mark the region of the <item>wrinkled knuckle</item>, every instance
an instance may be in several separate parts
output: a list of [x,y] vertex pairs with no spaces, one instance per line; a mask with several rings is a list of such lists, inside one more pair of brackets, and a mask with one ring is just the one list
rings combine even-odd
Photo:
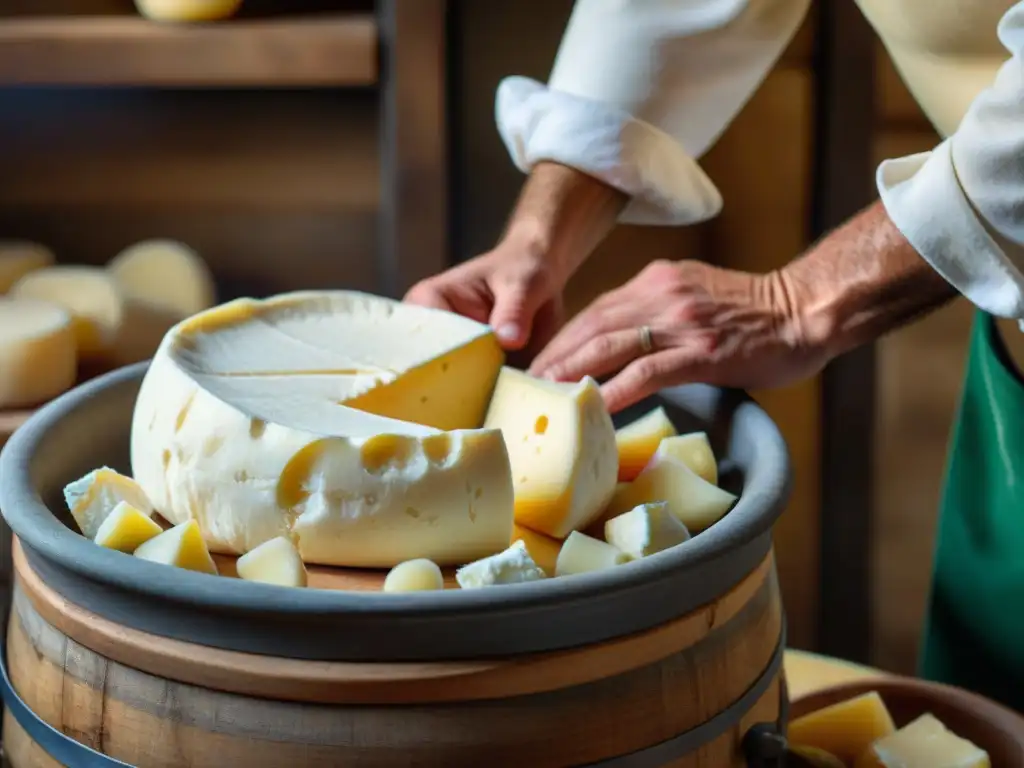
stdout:
[[638,381],[642,384],[648,386],[655,386],[659,385],[665,375],[661,366],[655,358],[651,357],[640,358],[635,365],[635,374]]
[[594,339],[590,344],[589,357],[602,360],[607,359],[613,356],[615,352],[615,344],[612,338],[606,335],[602,335]]
[[674,302],[665,314],[667,322],[672,326],[683,325],[691,325],[697,323],[700,319],[700,314],[699,309],[695,302],[685,299]]

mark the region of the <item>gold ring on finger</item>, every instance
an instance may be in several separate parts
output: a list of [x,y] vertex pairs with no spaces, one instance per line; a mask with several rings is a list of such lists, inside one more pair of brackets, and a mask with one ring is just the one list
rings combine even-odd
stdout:
[[651,328],[647,325],[643,325],[638,328],[641,348],[644,354],[652,352],[654,348]]

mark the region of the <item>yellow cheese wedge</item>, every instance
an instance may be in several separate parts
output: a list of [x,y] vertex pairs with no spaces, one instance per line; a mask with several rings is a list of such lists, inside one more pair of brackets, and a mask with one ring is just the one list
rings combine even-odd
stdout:
[[682,543],[690,538],[689,531],[669,509],[665,501],[642,504],[627,512],[608,520],[605,524],[605,541],[625,553],[636,559],[651,555]]
[[9,241],[0,241],[0,294],[7,293],[19,279],[30,272],[55,264],[55,257],[51,250],[40,244],[27,241]]
[[132,299],[123,292],[110,274],[99,267],[72,265],[44,268],[26,274],[11,288],[11,297],[46,300],[64,307],[73,318],[79,358],[85,360],[106,360],[117,366],[149,358],[157,348],[163,335],[179,318],[163,310]]
[[40,404],[60,394],[74,385],[77,373],[77,346],[70,314],[59,306],[37,300],[0,297],[0,408],[17,408]]
[[102,524],[121,502],[125,502],[147,516],[152,516],[153,508],[146,494],[136,481],[107,467],[101,467],[74,481],[66,486],[63,491],[66,503],[72,516],[83,535],[94,540],[98,534]]
[[855,768],[991,768],[990,758],[986,751],[951,732],[933,715],[926,713],[897,731],[874,742],[855,762]]
[[120,501],[100,525],[94,540],[96,544],[130,554],[143,544],[163,532],[163,528],[147,514],[125,501]]
[[243,0],[135,0],[136,7],[143,16],[155,21],[188,22],[214,21],[228,18],[234,15],[240,8]]
[[731,507],[738,497],[699,477],[685,462],[675,455],[672,446],[665,447],[673,438],[667,438],[638,477],[631,483],[613,496],[603,515],[605,521],[645,503],[665,501],[669,509],[685,526],[694,535],[718,521]]
[[215,304],[215,284],[210,270],[198,254],[183,243],[165,239],[154,239],[136,243],[123,250],[106,266],[123,291],[130,297],[164,309],[181,318],[187,317],[209,308]]
[[456,571],[456,580],[460,587],[464,589],[521,583],[539,580],[548,577],[545,573],[533,560],[523,540],[518,540],[504,551],[466,565]]
[[204,541],[199,527],[194,520],[189,520],[161,533],[142,544],[134,553],[136,557],[153,562],[185,569],[216,575],[218,571]]
[[561,540],[574,529],[583,528],[597,518],[610,500],[616,483],[618,460],[614,428],[596,382],[590,376],[576,384],[557,383],[538,379],[506,366],[498,378],[484,424],[486,428],[500,429],[508,449],[514,489],[516,523]]
[[440,590],[444,588],[444,581],[443,574],[439,566],[430,560],[422,558],[417,558],[399,564],[390,570],[386,577],[382,588],[384,592],[403,592]]
[[577,531],[572,531],[566,539],[560,551],[556,564],[556,576],[563,576],[608,569],[630,561],[630,556],[610,544]]
[[813,747],[823,750],[850,764],[860,756],[872,743],[895,732],[895,725],[880,695],[876,692],[870,692],[807,714],[792,721],[788,727],[787,737],[792,744]]
[[462,317],[355,291],[296,292],[263,300],[239,299],[180,322],[167,334],[144,378],[133,415],[131,443],[132,472],[163,517],[176,524],[195,518],[212,552],[243,554],[278,535],[293,539],[304,563],[387,569],[420,556],[443,566],[462,564],[503,550],[510,542],[513,522],[513,489],[508,454],[500,430],[480,429],[490,392],[501,368],[502,351],[489,327]]
[[239,558],[236,563],[236,572],[241,579],[289,587],[306,587],[308,580],[307,571],[297,549],[290,539],[282,536],[263,543]]
[[618,480],[623,481],[631,481],[643,470],[664,438],[677,435],[677,431],[667,415],[663,407],[658,407],[631,423],[616,431],[616,440],[619,459]]
[[554,575],[557,558],[563,542],[516,524],[513,529],[512,542],[523,541],[533,560],[550,576]]
[[657,450],[683,463],[706,482],[717,485],[718,481],[717,462],[706,433],[703,431],[665,438],[659,445]]

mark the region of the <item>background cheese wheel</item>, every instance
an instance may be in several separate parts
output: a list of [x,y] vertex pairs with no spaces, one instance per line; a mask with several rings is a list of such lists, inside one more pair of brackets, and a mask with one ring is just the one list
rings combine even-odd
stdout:
[[210,269],[196,252],[183,243],[165,239],[153,239],[139,242],[123,250],[106,266],[118,282],[121,288],[128,296],[168,310],[183,318],[207,309],[215,304],[215,283]]
[[101,360],[116,365],[144,360],[152,355],[159,345],[161,338],[177,319],[176,315],[128,297],[119,287],[112,275],[97,266],[62,265],[37,270],[23,276],[11,289],[13,297],[42,299],[64,307],[72,316],[80,359],[87,361]]
[[73,386],[76,380],[77,348],[70,314],[59,306],[34,299],[16,299],[0,297],[0,408],[15,408],[39,404],[54,397]]
[[211,21],[228,18],[234,15],[242,5],[242,0],[135,0],[136,7],[143,16],[156,21],[171,21],[188,22]]
[[36,243],[25,241],[0,241],[0,294],[7,293],[20,278],[32,271],[53,265],[56,261],[53,252],[44,246]]

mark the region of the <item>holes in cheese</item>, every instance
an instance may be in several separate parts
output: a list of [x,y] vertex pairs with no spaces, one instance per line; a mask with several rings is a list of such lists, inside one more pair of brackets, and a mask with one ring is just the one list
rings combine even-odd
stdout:
[[634,558],[641,558],[664,550],[688,540],[690,536],[689,531],[669,509],[666,502],[653,502],[640,505],[627,512],[608,520],[605,524],[605,541]]
[[515,521],[532,530],[562,539],[572,530],[584,527],[598,516],[611,498],[616,483],[618,459],[613,426],[596,382],[588,377],[576,384],[555,383],[534,378],[522,372],[506,367],[501,370],[485,420],[485,427],[500,429],[508,447],[515,493]]
[[436,563],[424,558],[417,558],[399,564],[389,571],[384,581],[382,590],[386,592],[402,592],[439,590],[444,588],[444,581],[442,571]]
[[572,531],[566,539],[559,553],[556,564],[556,576],[564,576],[607,569],[630,561],[630,556],[610,544],[577,531]]
[[465,565],[456,571],[456,580],[462,589],[530,582],[546,578],[546,574],[533,560],[523,540],[517,540],[505,550],[496,554]]
[[44,268],[24,275],[10,290],[13,297],[45,300],[64,307],[72,316],[79,356],[83,360],[107,360],[115,364],[125,364],[142,360],[151,356],[165,333],[179,318],[173,314],[130,298],[121,290],[112,276],[101,268],[74,265]]
[[55,263],[55,257],[51,250],[42,245],[27,241],[20,241],[9,240],[0,242],[0,294],[8,292],[19,279],[30,272],[51,266]]
[[716,522],[729,510],[737,497],[700,477],[680,458],[672,447],[664,445],[677,438],[669,438],[664,441],[643,471],[634,481],[615,493],[603,516],[605,520],[612,518],[645,503],[662,501],[667,502],[669,509],[691,533],[700,532]]
[[125,501],[120,501],[100,525],[94,540],[96,544],[130,554],[147,541],[162,533],[164,529],[148,515]]
[[289,587],[307,587],[307,572],[298,550],[289,538],[281,536],[270,540],[256,547],[238,559],[236,563],[236,572],[241,579]]
[[[195,519],[212,551],[241,554],[278,535],[291,537],[306,564],[388,568],[422,556],[443,565],[462,564],[507,548],[512,533],[513,493],[508,453],[499,430],[479,429],[490,392],[501,366],[501,350],[488,327],[455,315],[357,293],[331,291],[288,294],[263,301],[242,300],[217,307],[180,323],[167,334],[142,384],[132,421],[132,472],[162,515],[174,522]],[[372,406],[376,414],[352,406]]]
[[210,574],[217,575],[218,570],[208,550],[199,527],[195,520],[189,520],[161,533],[142,544],[134,553],[135,557],[157,563]]
[[107,264],[107,268],[123,291],[130,297],[164,309],[182,318],[201,312],[215,304],[215,290],[213,277],[208,267],[196,252],[182,243],[164,238],[139,242],[126,248]]
[[75,384],[77,370],[77,346],[70,314],[57,305],[32,299],[15,299],[0,297],[0,408],[15,408],[39,404],[56,396]]
[[642,471],[653,455],[664,438],[675,436],[677,432],[662,406],[658,407],[631,423],[616,431],[616,441],[619,459],[618,479],[623,482],[632,480]]
[[156,21],[195,22],[221,20],[233,16],[241,6],[243,0],[135,0],[135,4],[140,13],[147,18]]
[[991,763],[987,752],[969,741],[958,736],[950,731],[932,714],[926,713],[897,731],[875,741],[853,764],[857,768],[990,768]]
[[522,541],[526,547],[534,561],[550,576],[554,576],[557,557],[562,545],[562,541],[552,538],[516,524],[513,529],[512,542]]
[[821,749],[851,764],[875,741],[896,732],[895,725],[880,695],[872,691],[807,714],[792,721],[788,726],[787,737],[792,743]]
[[83,535],[95,540],[103,523],[123,501],[147,516],[152,516],[153,508],[145,492],[136,481],[107,467],[101,467],[74,481],[65,487],[63,493],[70,512]]

